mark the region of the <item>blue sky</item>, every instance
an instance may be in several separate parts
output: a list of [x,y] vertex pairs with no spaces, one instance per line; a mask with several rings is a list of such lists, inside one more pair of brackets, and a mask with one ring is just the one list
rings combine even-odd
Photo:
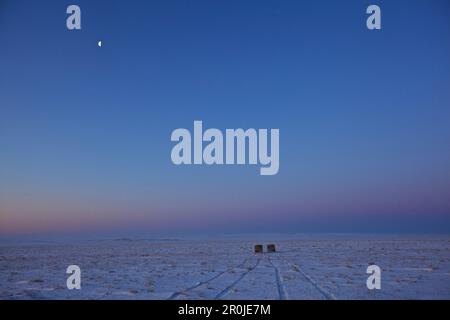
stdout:
[[[446,0],[420,1],[164,1],[76,1],[82,12],[82,31],[69,31],[66,27],[66,7],[73,2],[59,1],[30,2],[2,0],[0,6],[0,235],[85,233],[92,234],[124,233],[243,232],[359,231],[450,232],[450,6]],[[280,128],[280,172],[274,176],[260,176],[258,166],[175,166],[170,162],[171,131],[183,127],[192,130],[193,120],[202,120],[205,128]],[[380,5],[382,12],[382,31],[369,31],[366,27],[366,7],[371,4]]]

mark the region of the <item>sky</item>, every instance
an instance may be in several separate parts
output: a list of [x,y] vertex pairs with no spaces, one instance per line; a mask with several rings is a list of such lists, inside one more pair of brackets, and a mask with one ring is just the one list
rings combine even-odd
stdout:
[[[0,238],[15,237],[80,235],[85,237],[116,235],[137,236],[263,232],[357,232],[450,233],[450,3],[446,0],[386,1],[281,1],[255,0],[183,1],[46,1],[0,0]],[[193,120],[202,120],[204,128],[278,128],[280,132],[280,171],[274,176],[259,176],[259,166],[176,166],[171,161],[171,132],[177,128],[193,129]],[[72,3],[81,7],[81,30],[67,30],[66,9]],[[381,30],[368,30],[366,9],[372,3],[381,7]]]

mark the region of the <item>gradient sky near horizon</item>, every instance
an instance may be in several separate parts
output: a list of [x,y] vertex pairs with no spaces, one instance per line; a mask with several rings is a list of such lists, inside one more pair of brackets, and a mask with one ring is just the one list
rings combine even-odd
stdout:
[[[0,237],[44,235],[116,235],[208,234],[254,232],[450,232],[450,5],[448,0],[388,1],[255,1],[251,0],[189,1],[44,1],[0,0]],[[194,120],[202,120],[204,128],[280,128],[280,172],[274,176],[259,176],[259,166],[174,166],[170,158],[170,133],[177,128],[192,128]],[[382,31],[369,31],[366,27],[366,7],[377,3],[382,9]],[[69,31],[66,27],[66,7],[78,3],[82,12],[82,31]]]

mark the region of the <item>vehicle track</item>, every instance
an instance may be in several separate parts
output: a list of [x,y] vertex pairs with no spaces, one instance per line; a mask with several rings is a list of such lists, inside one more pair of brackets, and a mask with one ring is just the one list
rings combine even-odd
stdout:
[[289,299],[288,296],[288,294],[284,285],[283,282],[280,272],[278,268],[273,262],[271,257],[268,257],[268,260],[272,267],[274,268],[276,281],[277,285],[277,288],[279,296],[279,300],[285,300]]
[[[257,259],[256,263],[248,267],[245,271],[241,273],[237,279],[227,286],[217,294],[215,295],[213,299],[221,299],[225,296],[252,271],[257,268],[263,258],[266,258],[270,265],[274,270],[276,283],[278,294],[280,300],[285,300],[289,299],[289,294],[283,282],[282,274],[276,261],[282,261],[293,269],[297,271],[324,297],[329,300],[334,300],[337,298],[332,294],[319,285],[315,280],[302,270],[300,266],[288,260],[278,253],[273,257],[266,255]],[[183,290],[175,292],[167,299],[172,300],[177,298],[194,290],[204,286],[208,286],[211,282],[224,275],[231,272],[235,269],[242,268],[251,258],[246,258],[240,263],[234,266],[230,267],[203,281],[201,281],[194,285]]]
[[241,276],[236,280],[220,292],[214,297],[215,300],[220,299],[227,294],[228,294],[230,290],[234,287],[250,272],[256,268],[259,264],[261,260],[259,257],[256,263],[256,264],[249,268],[248,269],[248,270],[241,274]]
[[291,262],[285,258],[281,257],[286,263],[290,265],[296,270],[310,283],[328,300],[336,300],[336,298],[334,295],[323,288],[314,280],[302,270],[299,265],[296,264]]
[[223,274],[228,273],[235,269],[242,267],[249,259],[250,258],[245,258],[242,262],[237,265],[230,267],[225,270],[220,272],[207,280],[198,282],[197,284],[187,288],[181,291],[174,292],[167,300],[171,300],[175,299],[179,296],[193,290],[202,286],[207,285],[212,281],[218,278],[223,275]]

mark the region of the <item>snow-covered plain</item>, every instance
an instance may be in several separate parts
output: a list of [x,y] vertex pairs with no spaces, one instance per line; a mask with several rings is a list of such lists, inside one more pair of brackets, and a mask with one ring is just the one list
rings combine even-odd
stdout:
[[[322,237],[277,240],[269,239],[221,240],[123,240],[91,241],[69,244],[54,244],[0,245],[0,299],[450,299],[450,238],[446,237],[330,237]],[[381,280],[381,290],[368,290],[366,286],[367,276],[366,271],[368,264],[376,264],[382,269]],[[66,267],[73,264],[81,267],[81,290],[68,290],[66,286]],[[276,243],[277,253],[253,254],[253,245],[257,243]]]

